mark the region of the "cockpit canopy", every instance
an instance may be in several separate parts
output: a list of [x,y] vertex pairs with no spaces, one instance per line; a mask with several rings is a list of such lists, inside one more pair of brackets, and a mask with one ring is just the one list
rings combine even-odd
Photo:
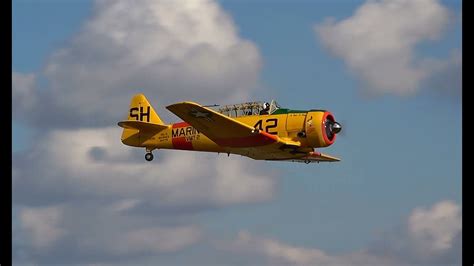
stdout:
[[[216,111],[222,114],[226,115],[230,117],[235,117],[255,115],[259,115],[263,111],[265,102],[261,101],[256,102],[249,102],[237,104],[226,105],[219,108],[218,107]],[[282,107],[274,100],[270,101],[270,106],[268,114],[271,114]]]

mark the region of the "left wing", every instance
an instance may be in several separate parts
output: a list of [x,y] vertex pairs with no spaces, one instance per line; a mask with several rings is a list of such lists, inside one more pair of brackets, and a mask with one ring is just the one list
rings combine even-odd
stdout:
[[214,142],[221,146],[237,148],[261,146],[279,142],[281,140],[276,136],[272,135],[254,128],[248,125],[236,120],[193,102],[181,102],[166,107],[166,108],[201,132]]

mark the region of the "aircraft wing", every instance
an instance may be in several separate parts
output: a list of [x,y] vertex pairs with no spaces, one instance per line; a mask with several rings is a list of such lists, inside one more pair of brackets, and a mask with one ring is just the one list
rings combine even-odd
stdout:
[[166,108],[205,135],[214,142],[221,146],[237,148],[261,146],[279,142],[279,137],[256,129],[246,124],[240,122],[236,120],[193,102],[181,102],[166,107]]
[[313,162],[335,162],[340,161],[340,159],[329,155],[317,152],[310,152],[305,156],[300,158],[284,159],[283,160],[283,161],[302,162],[308,163]]

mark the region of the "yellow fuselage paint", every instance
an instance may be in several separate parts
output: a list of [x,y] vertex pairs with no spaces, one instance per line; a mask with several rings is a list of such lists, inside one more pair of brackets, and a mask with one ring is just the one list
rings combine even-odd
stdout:
[[[254,115],[235,117],[234,119],[283,139],[300,143],[302,148],[309,147],[322,147],[326,146],[323,139],[321,129],[321,120],[324,112],[303,112],[299,113],[290,113],[271,115]],[[217,144],[185,122],[181,122],[167,125],[167,128],[155,134],[145,134],[133,129],[126,129],[122,137],[122,141],[127,145],[139,147],[145,147],[150,150],[159,149],[175,149],[213,152],[234,153],[241,154],[241,148],[222,147]],[[308,137],[297,134],[308,130],[309,132]],[[311,121],[308,126],[307,120],[311,116]]]

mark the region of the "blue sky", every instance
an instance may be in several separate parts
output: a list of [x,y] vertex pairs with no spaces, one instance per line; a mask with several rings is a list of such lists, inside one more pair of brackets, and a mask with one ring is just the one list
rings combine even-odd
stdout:
[[[211,243],[235,238],[243,230],[251,235],[255,246],[264,238],[293,247],[321,250],[335,256],[363,250],[385,234],[405,224],[416,208],[435,208],[437,203],[449,201],[461,207],[461,100],[454,87],[436,89],[430,79],[460,67],[449,60],[454,50],[461,52],[461,1],[424,1],[428,5],[438,5],[452,13],[449,20],[434,40],[422,36],[410,47],[413,64],[423,70],[424,59],[432,59],[444,66],[437,72],[431,72],[414,87],[414,93],[404,94],[406,87],[371,88],[363,75],[372,66],[362,65],[350,67],[351,53],[333,50],[331,39],[325,42],[313,28],[329,17],[335,18],[333,26],[342,20],[353,18],[355,11],[367,1],[219,1],[218,5],[234,23],[236,37],[254,43],[261,65],[255,77],[242,75],[242,80],[250,80],[245,100],[275,99],[283,106],[295,109],[323,108],[330,110],[343,125],[343,132],[332,146],[320,151],[342,158],[340,163],[311,165],[267,162],[251,162],[249,175],[269,175],[275,190],[270,196],[229,204],[220,202],[214,203],[200,211],[184,214],[184,218],[168,217],[167,225],[184,225],[185,221],[198,226],[205,236],[182,249],[169,253],[161,251],[150,256],[123,257],[136,262],[159,262],[179,265],[188,261],[206,262],[206,257],[219,253],[223,262],[240,264],[234,253],[224,254],[215,250]],[[93,19],[93,1],[28,1],[14,0],[13,5],[13,72],[24,74],[36,73],[38,90],[59,90],[63,87],[48,87],[47,82],[63,74],[45,73],[54,53],[65,47],[76,47],[75,38],[80,35],[84,22]],[[38,117],[29,115],[27,109],[17,109],[13,122],[14,170],[20,157],[49,151],[33,143],[44,140],[51,141],[54,132],[71,126],[53,124],[44,128],[37,126]],[[25,244],[14,245],[14,261],[51,262],[57,249],[54,245],[48,249],[35,249],[35,237],[42,236],[36,224],[20,214],[13,217]],[[39,205],[43,191],[28,198],[18,194],[36,186],[25,181],[16,186],[14,181],[14,213],[36,213],[33,208],[57,206],[61,198]],[[172,116],[162,107],[187,94],[175,94],[170,92],[160,99],[149,98],[157,111],[169,121]],[[88,126],[87,117],[72,126],[78,129],[99,129],[116,125],[113,114],[100,120],[106,124]],[[30,171],[19,171],[20,175],[49,175],[44,167],[63,167],[38,160]],[[238,249],[249,257],[246,263],[259,265],[261,259],[271,263],[281,261],[264,252],[248,254]],[[86,196],[78,196],[59,208],[65,213],[76,208],[84,211]],[[215,101],[213,94],[227,95],[217,89],[202,92],[201,100]],[[60,220],[58,228],[73,235],[78,227]],[[158,210],[155,217],[142,218],[142,224],[167,216]],[[121,96],[128,99],[135,92],[125,89],[116,93],[129,93]],[[224,162],[211,156],[205,160],[210,164]],[[129,157],[135,156],[142,160],[142,151],[133,151]],[[249,159],[238,159],[240,167],[245,168]],[[402,81],[405,77],[394,72],[391,78]],[[98,262],[106,261],[113,255],[98,256]],[[108,8],[104,5],[97,7],[99,16]],[[56,60],[61,64],[69,63],[72,57]],[[160,157],[181,152],[158,152]],[[296,262],[284,257],[282,264]],[[19,256],[15,248],[28,255]],[[329,28],[338,37],[336,27]],[[377,95],[368,95],[366,91],[375,91]],[[146,171],[160,171],[159,166]],[[79,103],[79,94],[78,105],[88,106],[89,102]],[[126,197],[114,196],[117,202]],[[222,96],[227,102],[235,98]],[[356,43],[345,49],[358,48]],[[122,146],[118,139],[112,145]],[[115,92],[108,92],[102,96],[111,96]],[[127,104],[115,108],[125,110]],[[167,79],[163,84],[175,84]],[[123,114],[116,114],[118,121]]]

